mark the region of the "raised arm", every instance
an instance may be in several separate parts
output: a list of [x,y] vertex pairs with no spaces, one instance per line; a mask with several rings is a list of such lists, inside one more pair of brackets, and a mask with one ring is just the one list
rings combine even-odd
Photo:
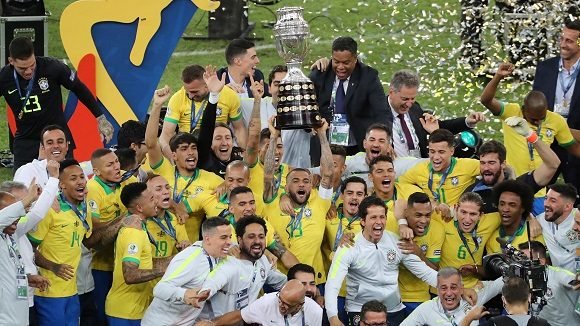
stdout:
[[329,189],[333,189],[333,166],[334,168],[333,158],[328,139],[326,133],[329,127],[327,122],[324,118],[322,121],[322,125],[316,129],[317,134],[320,141],[321,147],[321,155],[320,166],[321,180],[320,184],[322,188]]
[[259,141],[261,129],[261,101],[264,91],[263,82],[256,82],[251,75],[250,78],[252,83],[251,88],[254,98],[254,102],[249,124],[246,150],[244,154],[244,161],[250,166],[254,166],[258,160],[259,148]]
[[166,100],[170,97],[170,88],[166,86],[155,91],[154,94],[152,107],[146,129],[145,140],[149,157],[150,166],[156,166],[163,159],[163,155],[160,144],[158,140],[158,123],[161,109]]
[[514,65],[507,63],[501,63],[498,68],[497,72],[494,76],[486,86],[480,98],[480,102],[493,114],[498,116],[501,112],[501,103],[495,98],[498,86],[502,79],[511,74],[514,69]]
[[275,154],[277,143],[277,138],[280,137],[280,131],[274,127],[274,121],[275,117],[271,117],[269,120],[269,124],[270,136],[269,144],[264,160],[264,189],[263,198],[265,202],[271,202],[275,194],[274,174],[275,172]]
[[198,143],[198,166],[205,163],[211,152],[211,145],[215,128],[217,104],[219,99],[219,94],[225,85],[226,73],[225,71],[219,80],[215,67],[209,65],[205,67],[205,71],[203,75],[203,78],[210,92],[208,103],[203,113],[199,132]]

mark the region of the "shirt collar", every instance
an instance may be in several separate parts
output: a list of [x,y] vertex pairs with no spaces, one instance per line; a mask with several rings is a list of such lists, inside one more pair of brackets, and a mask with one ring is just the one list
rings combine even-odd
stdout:
[[[578,59],[572,66],[569,72],[569,74],[571,74],[578,68],[580,61],[580,59]],[[563,60],[564,59],[560,58],[559,65],[559,72],[561,72],[566,71],[563,66]]]

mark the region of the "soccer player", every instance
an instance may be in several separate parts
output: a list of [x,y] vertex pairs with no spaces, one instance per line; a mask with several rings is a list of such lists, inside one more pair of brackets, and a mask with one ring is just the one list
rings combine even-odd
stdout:
[[[330,264],[344,237],[348,239],[343,241],[351,242],[354,241],[354,236],[362,231],[360,222],[359,209],[360,202],[367,196],[367,191],[366,182],[362,178],[355,176],[351,176],[343,181],[341,187],[338,191],[341,195],[342,203],[337,206],[337,215],[331,219],[326,219],[325,237],[322,250],[325,255],[325,270],[330,269]],[[346,325],[348,318],[344,309],[346,294],[346,283],[343,281],[337,300],[339,319]]]
[[[162,131],[159,141],[166,155],[170,158],[169,143],[170,139],[176,134],[176,129],[183,133],[190,133],[200,129],[203,118],[204,110],[208,108],[208,102],[210,90],[204,78],[205,69],[201,66],[197,65],[190,65],[183,69],[181,78],[184,86],[172,96],[168,102],[167,111],[164,119]],[[227,87],[221,91],[221,95],[217,103],[216,121],[227,124],[231,121],[237,141],[240,146],[245,147],[247,134],[240,110],[240,100],[235,91]]]
[[105,304],[105,310],[109,326],[124,325],[140,325],[140,321],[152,297],[149,281],[162,276],[170,260],[166,258],[153,259],[153,252],[151,244],[156,245],[145,225],[147,219],[157,216],[157,204],[154,193],[150,190],[145,183],[135,182],[124,187],[121,193],[121,201],[131,214],[138,217],[138,222],[130,227],[120,228],[115,244],[114,270],[112,287],[107,296]]
[[[287,248],[298,258],[299,262],[313,266],[317,272],[316,283],[320,284],[324,283],[326,278],[322,254],[320,249],[324,234],[327,212],[330,206],[333,192],[332,187],[332,176],[333,170],[332,157],[326,133],[329,124],[325,121],[317,130],[317,135],[320,140],[322,156],[321,161],[321,169],[322,179],[318,191],[312,190],[312,177],[310,171],[298,168],[289,172],[287,176],[286,192],[294,209],[294,215],[289,215],[283,212],[280,207],[280,194],[276,197],[273,193],[276,180],[274,176],[275,166],[275,158],[274,151],[280,131],[274,128],[271,119],[269,127],[271,134],[269,148],[264,160],[264,198],[274,198],[272,202],[267,204],[264,213],[266,219],[273,225],[274,229],[280,236],[282,244]],[[278,267],[285,272],[284,266]]]
[[[90,207],[98,207],[97,215],[92,218],[92,223],[96,231],[109,225],[116,225],[119,227],[127,211],[120,198],[120,194],[125,186],[138,180],[131,173],[123,172],[120,168],[120,164],[117,155],[109,149],[102,148],[94,151],[91,156],[91,160],[94,173],[94,177],[87,182],[87,201]],[[113,281],[114,253],[114,244],[110,243],[100,250],[94,252],[92,266],[92,274],[96,285],[94,293],[97,310],[97,317],[99,322],[103,324],[106,320],[105,313],[105,300]]]
[[574,229],[575,221],[575,215],[579,215],[578,210],[574,208],[574,203],[578,195],[576,188],[570,184],[555,184],[550,186],[544,202],[545,212],[537,217],[542,227],[543,236],[547,246],[551,261],[554,266],[572,271],[576,271],[575,262],[576,250],[580,244],[580,234]]
[[228,221],[219,217],[207,219],[202,225],[203,241],[198,241],[177,254],[170,263],[162,279],[155,287],[153,293],[154,297],[141,322],[142,326],[175,325],[191,325],[200,314],[203,304],[198,303],[207,299],[207,291],[203,296],[199,291],[209,274],[226,259],[231,241],[231,227]]
[[353,247],[340,247],[334,256],[325,289],[325,302],[329,319],[331,325],[344,325],[338,318],[337,298],[342,283],[346,276],[347,293],[346,302],[346,308],[350,324],[356,318],[360,319],[360,311],[363,304],[370,298],[374,298],[384,303],[388,310],[388,315],[391,325],[399,325],[405,316],[404,307],[401,302],[397,281],[400,263],[404,264],[409,270],[423,280],[434,286],[436,282],[436,272],[430,268],[417,256],[405,254],[397,247],[398,237],[390,232],[385,232],[387,209],[383,201],[375,196],[371,196],[364,199],[359,206],[359,212],[363,231],[355,239]]
[[[150,116],[147,127],[145,140],[148,150],[149,160],[153,172],[164,177],[172,187],[172,205],[178,218],[185,222],[188,238],[192,241],[196,241],[199,237],[200,226],[203,218],[203,210],[193,211],[191,207],[199,207],[198,203],[203,192],[213,192],[223,181],[219,176],[198,168],[198,159],[201,154],[198,150],[198,140],[191,133],[180,133],[171,138],[170,143],[172,164],[170,160],[164,156],[157,138],[158,128],[158,121],[162,105],[171,94],[168,86],[155,91]],[[210,91],[210,95],[206,112],[215,111],[220,92],[224,86],[223,81],[220,82],[212,68],[208,67],[204,77]]]
[[[405,211],[405,217],[409,226],[412,230],[414,236],[412,240],[401,240],[398,245],[403,253],[416,255],[430,267],[435,270],[439,270],[439,265],[441,254],[441,250],[445,235],[443,225],[438,221],[431,218],[433,211],[432,204],[427,194],[421,192],[417,192],[410,195],[407,201],[407,207]],[[406,315],[410,314],[417,306],[423,302],[430,300],[429,285],[421,280],[403,266],[400,266],[398,282],[401,294],[401,298],[405,307]]]
[[[469,311],[473,307],[462,296],[464,292],[464,286],[460,272],[456,268],[450,267],[442,267],[437,274],[437,285],[438,297],[425,302],[418,306],[401,324],[401,326],[430,325],[441,325],[450,326],[459,325]],[[478,291],[477,302],[481,306],[500,293],[503,285],[503,279],[501,277],[493,281],[483,281],[483,287]],[[478,325],[476,322],[471,325]]]
[[[238,238],[236,234],[237,226],[237,222],[244,217],[256,215],[256,210],[255,197],[251,189],[245,186],[241,186],[233,189],[230,193],[230,202],[228,208],[228,214],[223,217],[229,221],[232,226],[232,237],[234,245],[231,247],[230,253],[235,255],[239,251],[234,249]],[[266,247],[267,251],[279,259],[282,265],[286,268],[290,268],[299,262],[297,259],[276,237],[274,227],[266,219],[265,222],[266,228],[271,231],[266,233]]]
[[[244,162],[250,166],[250,180],[249,187],[253,190],[255,194],[263,194],[265,203],[278,196],[278,192],[286,186],[286,179],[291,167],[281,161],[284,153],[284,148],[279,131],[274,136],[268,128],[261,130],[260,105],[260,101],[264,93],[264,86],[252,79],[253,83],[251,88],[254,95],[254,105],[250,119],[250,123],[248,133],[248,144],[247,149],[244,155]],[[270,185],[271,189],[264,189],[264,164],[265,158],[270,146],[273,146],[274,162],[274,182]],[[275,141],[272,140],[273,136]]]
[[104,135],[106,143],[110,141],[113,135],[113,128],[104,115],[95,98],[74,72],[63,63],[53,58],[47,57],[36,57],[34,53],[34,46],[29,37],[16,37],[9,43],[9,64],[0,70],[0,93],[6,100],[16,118],[16,129],[14,143],[14,167],[15,171],[21,166],[37,158],[39,150],[38,139],[41,139],[41,132],[45,126],[54,124],[65,128],[67,137],[72,142],[71,146],[74,150],[74,145],[62,108],[61,86],[72,91],[97,119],[99,132]]
[[[523,183],[515,180],[507,180],[497,184],[493,189],[494,197],[494,202],[500,215],[501,223],[499,227],[492,235],[486,246],[487,253],[500,253],[505,246],[509,244],[518,249],[519,244],[528,242],[527,220],[532,208],[533,200],[533,193],[530,187]],[[541,233],[539,236],[531,239],[545,243]]]
[[80,315],[80,310],[76,284],[76,270],[79,264],[81,253],[81,243],[88,248],[100,249],[104,245],[112,242],[120,226],[133,218],[129,217],[122,222],[115,225],[109,225],[98,230],[93,230],[92,223],[93,219],[98,218],[99,208],[93,203],[88,203],[86,199],[87,183],[83,171],[76,160],[65,160],[60,163],[59,176],[61,192],[58,197],[58,210],[51,208],[45,218],[38,224],[36,229],[29,233],[29,238],[33,244],[37,245],[38,252],[49,261],[62,266],[69,265],[68,276],[62,278],[56,274],[54,266],[40,266],[39,270],[40,274],[48,278],[51,284],[48,290],[35,293],[35,304],[40,325],[77,325]]
[[178,223],[177,218],[169,210],[171,203],[171,198],[170,196],[171,188],[167,181],[164,177],[150,173],[146,182],[148,188],[154,195],[154,199],[157,204],[157,215],[150,217],[145,220],[145,228],[152,239],[154,243],[151,244],[153,253],[153,259],[171,257],[191,244],[188,238],[184,225]]
[[410,184],[418,186],[425,193],[435,200],[437,205],[442,204],[452,205],[458,202],[461,195],[469,185],[475,181],[480,172],[479,169],[480,165],[479,160],[463,158],[457,158],[453,157],[454,149],[454,136],[450,131],[443,129],[437,129],[429,136],[429,161],[419,163],[400,176],[398,180],[401,184]]
[[448,222],[444,224],[445,234],[445,238],[441,251],[441,256],[440,267],[453,267],[459,269],[463,278],[463,285],[467,288],[472,288],[477,284],[478,280],[483,272],[482,269],[483,250],[493,234],[499,226],[499,219],[487,218],[481,218],[483,214],[482,210],[484,204],[480,196],[475,193],[467,193],[463,194],[459,199],[455,212],[456,219]]
[[211,319],[229,312],[242,309],[257,299],[262,288],[265,284],[276,291],[280,290],[287,280],[286,276],[275,269],[264,255],[266,247],[266,234],[273,231],[267,229],[265,221],[259,217],[253,215],[243,217],[237,221],[235,228],[240,251],[239,259],[231,256],[210,273],[203,286],[203,290],[209,290],[209,306],[206,302],[205,308],[200,317],[206,319]]

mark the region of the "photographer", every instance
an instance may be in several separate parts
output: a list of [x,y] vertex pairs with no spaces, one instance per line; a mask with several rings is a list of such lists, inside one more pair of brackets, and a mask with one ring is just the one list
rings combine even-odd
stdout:
[[[546,247],[537,241],[531,241],[530,245],[534,259],[538,259],[542,265],[546,265],[547,280],[547,290],[545,296],[547,303],[542,309],[538,316],[545,319],[553,326],[561,326],[580,325],[580,316],[574,312],[575,307],[580,291],[576,290],[572,287],[571,282],[575,280],[575,275],[571,272],[561,268],[550,266],[546,264]],[[528,243],[522,243],[518,248],[530,258]]]

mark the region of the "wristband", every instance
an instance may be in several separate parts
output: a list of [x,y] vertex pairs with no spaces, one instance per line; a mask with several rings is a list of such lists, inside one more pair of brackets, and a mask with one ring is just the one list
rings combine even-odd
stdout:
[[218,102],[220,93],[210,93],[208,101],[213,104],[216,104]]
[[398,219],[398,225],[407,225],[408,227],[408,223],[407,220],[403,218],[404,219]]
[[536,132],[532,131],[529,135],[530,136],[526,137],[527,141],[532,144],[537,142],[539,138]]

